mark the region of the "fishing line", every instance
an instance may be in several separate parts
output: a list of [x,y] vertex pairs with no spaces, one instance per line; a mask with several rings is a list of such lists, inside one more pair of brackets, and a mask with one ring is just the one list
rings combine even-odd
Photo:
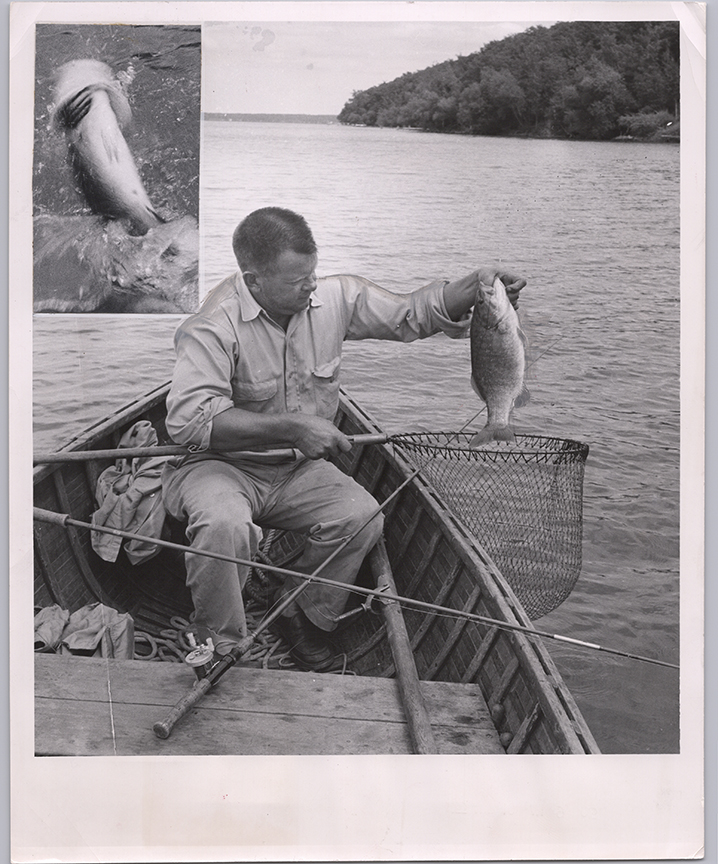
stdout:
[[[109,651],[105,651],[105,661],[107,680],[108,701],[113,749],[114,756],[117,756],[116,733],[114,718],[114,708],[111,687],[109,659]],[[103,643],[109,640],[108,625],[106,618],[105,604],[101,602],[101,617],[104,629],[100,640],[101,652]]]
[[113,746],[113,754],[117,757],[116,732],[114,718],[113,700],[112,697],[111,684],[109,674],[109,658],[106,658],[107,672],[108,672],[107,681],[107,685],[109,705],[110,713],[111,731]]
[[565,334],[562,334],[550,345],[534,358],[532,358],[526,367],[527,371],[529,369],[537,362],[557,344],[564,338],[565,338]]

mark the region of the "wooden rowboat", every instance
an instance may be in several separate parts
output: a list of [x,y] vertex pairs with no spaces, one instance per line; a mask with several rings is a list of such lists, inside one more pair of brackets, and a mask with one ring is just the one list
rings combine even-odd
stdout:
[[[419,473],[387,507],[384,538],[390,566],[398,595],[508,623],[518,630],[452,617],[420,608],[404,609],[404,620],[424,700],[442,752],[543,753],[598,753],[598,747],[572,696],[541,640],[520,630],[532,626],[519,601],[480,545]],[[387,635],[387,621],[368,609],[352,618],[336,637],[350,675],[322,675],[254,668],[244,663],[232,669],[167,743],[152,738],[151,725],[192,686],[194,675],[185,665],[112,660],[114,708],[112,745],[117,751],[118,706],[144,730],[135,743],[118,752],[163,753],[176,737],[185,753],[230,752],[328,753],[401,752],[408,735],[394,705],[396,664]],[[181,553],[168,548],[149,561],[132,567],[122,553],[115,564],[103,561],[93,552],[88,530],[35,521],[35,607],[57,605],[69,612],[98,601],[132,616],[137,630],[157,635],[179,617],[189,620],[192,610]],[[108,663],[104,660],[36,655],[36,744],[38,753],[108,753],[90,732],[64,745],[53,718],[65,712],[68,723],[82,723],[106,700]],[[88,522],[95,508],[94,491],[98,476],[114,460],[106,459],[39,465],[34,472],[34,506]],[[62,451],[99,450],[115,448],[123,432],[139,419],[150,420],[163,443],[169,442],[164,425],[166,384],[76,436]],[[414,472],[391,444],[355,446],[337,463],[382,502]],[[236,736],[226,737],[226,723],[242,723],[243,729],[261,714],[262,729],[284,724],[279,751],[266,742],[252,749],[237,749]],[[336,424],[347,434],[381,433],[377,424],[344,392]],[[302,540],[285,534],[273,543],[268,555],[283,566],[294,556]],[[285,730],[302,714],[312,731],[291,744]],[[382,723],[386,727],[375,740],[366,739],[368,725]],[[273,693],[278,702],[271,722],[265,709]],[[371,574],[361,571],[358,582],[372,588]],[[341,732],[331,733],[331,724],[339,724]],[[184,540],[174,525],[175,539]],[[357,608],[365,597],[349,604]]]

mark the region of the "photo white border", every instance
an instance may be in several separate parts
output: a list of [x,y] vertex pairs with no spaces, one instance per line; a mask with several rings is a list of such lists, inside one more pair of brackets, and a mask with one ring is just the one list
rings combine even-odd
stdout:
[[[662,2],[436,2],[254,2],[96,3],[19,3],[11,6],[10,47],[9,298],[9,553],[11,644],[11,844],[13,861],[170,861],[507,860],[663,859],[700,857],[703,840],[703,563],[705,196],[706,53],[705,5]],[[32,340],[32,169],[34,53],[34,23],[201,23],[205,21],[440,21],[664,20],[677,18],[682,24],[681,255],[681,755],[665,756],[527,757],[71,757],[33,757],[33,655],[30,651],[32,595],[32,459],[31,446]]]

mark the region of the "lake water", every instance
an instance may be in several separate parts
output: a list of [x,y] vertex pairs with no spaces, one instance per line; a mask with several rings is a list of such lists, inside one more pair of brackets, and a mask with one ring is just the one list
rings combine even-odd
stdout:
[[[676,146],[473,138],[394,130],[311,125],[208,122],[204,125],[201,179],[202,285],[205,291],[235,268],[230,237],[237,222],[253,209],[275,203],[306,215],[320,249],[319,274],[354,271],[396,292],[410,290],[436,278],[451,278],[495,261],[528,279],[519,310],[530,342],[529,405],[514,412],[517,431],[577,439],[591,445],[585,476],[583,571],[570,599],[536,623],[540,629],[677,664],[679,656],[679,151]],[[45,449],[61,444],[74,432],[171,375],[176,317],[36,316],[34,360],[35,447]],[[460,428],[481,408],[470,387],[469,343],[439,336],[412,345],[372,342],[346,344],[342,383],[391,432]],[[604,753],[676,753],[679,747],[678,674],[673,670],[551,642],[547,643]]]

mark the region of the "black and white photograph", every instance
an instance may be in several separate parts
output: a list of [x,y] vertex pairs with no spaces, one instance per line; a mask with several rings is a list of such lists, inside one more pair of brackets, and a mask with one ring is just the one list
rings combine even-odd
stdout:
[[[10,231],[11,410],[11,511],[11,614],[16,630],[10,680],[23,683],[11,745],[16,759],[13,860],[282,860],[496,860],[690,857],[702,843],[703,405],[705,6],[667,3],[359,3],[174,3],[114,4],[14,4],[11,34],[12,113]],[[70,782],[75,800],[54,802],[41,828],[33,822],[29,801]],[[94,800],[91,780],[114,775],[123,819]]]

